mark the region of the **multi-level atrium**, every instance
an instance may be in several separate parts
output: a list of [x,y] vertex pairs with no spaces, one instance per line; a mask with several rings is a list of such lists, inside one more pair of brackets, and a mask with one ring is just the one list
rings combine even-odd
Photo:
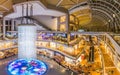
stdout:
[[120,75],[120,0],[0,0],[0,56],[0,75]]

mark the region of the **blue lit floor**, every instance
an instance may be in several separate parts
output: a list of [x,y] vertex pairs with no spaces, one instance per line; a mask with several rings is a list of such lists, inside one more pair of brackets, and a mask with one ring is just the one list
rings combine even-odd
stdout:
[[15,60],[11,62],[8,64],[8,69],[7,67],[9,74],[14,75],[43,75],[47,72],[48,68],[46,64],[46,63],[43,62],[39,60],[33,59],[19,59]]
[[[57,63],[50,59],[45,57],[42,57],[38,56],[38,60],[39,59],[45,62],[46,62],[49,68],[46,74],[44,75],[78,75],[76,74],[71,74],[71,72],[67,70],[67,71],[64,70],[66,69],[62,67],[57,64]],[[8,75],[7,72],[7,67],[6,67],[8,63],[9,62],[16,59],[17,57],[18,56],[14,56],[1,60],[0,61],[0,75]]]

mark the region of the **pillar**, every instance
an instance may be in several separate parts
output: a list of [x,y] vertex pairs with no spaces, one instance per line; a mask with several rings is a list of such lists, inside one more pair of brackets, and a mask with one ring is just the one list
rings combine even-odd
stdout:
[[5,38],[6,32],[6,28],[5,19],[3,17],[3,38]]
[[14,31],[15,30],[14,27],[15,29],[14,19],[12,19],[11,30]]
[[58,17],[57,20],[57,31],[60,31],[60,17]]
[[2,28],[2,20],[0,20],[0,33],[2,33],[1,26]]
[[68,12],[66,15],[66,26],[67,38],[68,45],[70,41],[70,33],[69,26],[69,22],[70,18],[69,20],[70,16]]
[[36,58],[37,54],[36,53],[36,44],[35,46],[36,38],[36,26],[34,25],[26,24],[24,25],[18,25],[18,58],[25,59],[29,59],[34,58],[32,59]]
[[11,27],[10,29],[11,25],[11,23],[10,25],[11,20],[8,20],[8,25],[7,26],[8,30],[6,31],[11,31]]
[[70,41],[70,37],[71,37],[69,32],[68,34],[67,32],[67,40],[68,44]]
[[70,17],[68,12],[66,15],[66,32],[69,32],[69,19]]

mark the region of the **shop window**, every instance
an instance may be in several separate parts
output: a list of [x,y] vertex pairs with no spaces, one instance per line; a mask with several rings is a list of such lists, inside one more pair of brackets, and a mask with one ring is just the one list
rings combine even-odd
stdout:
[[74,22],[74,17],[72,16],[70,16],[70,21]]
[[61,24],[63,22],[65,22],[66,18],[66,16],[62,16],[61,18],[60,16],[60,20]]
[[60,31],[65,31],[66,30],[65,25],[66,24],[61,24],[60,27]]

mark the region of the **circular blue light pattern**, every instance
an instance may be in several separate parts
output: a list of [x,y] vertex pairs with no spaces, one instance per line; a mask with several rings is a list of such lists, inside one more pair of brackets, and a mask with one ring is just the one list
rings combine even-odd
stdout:
[[41,75],[45,74],[47,70],[47,66],[44,62],[34,59],[29,60],[23,59],[20,59],[16,60],[12,62],[8,65],[8,70],[11,75]]

